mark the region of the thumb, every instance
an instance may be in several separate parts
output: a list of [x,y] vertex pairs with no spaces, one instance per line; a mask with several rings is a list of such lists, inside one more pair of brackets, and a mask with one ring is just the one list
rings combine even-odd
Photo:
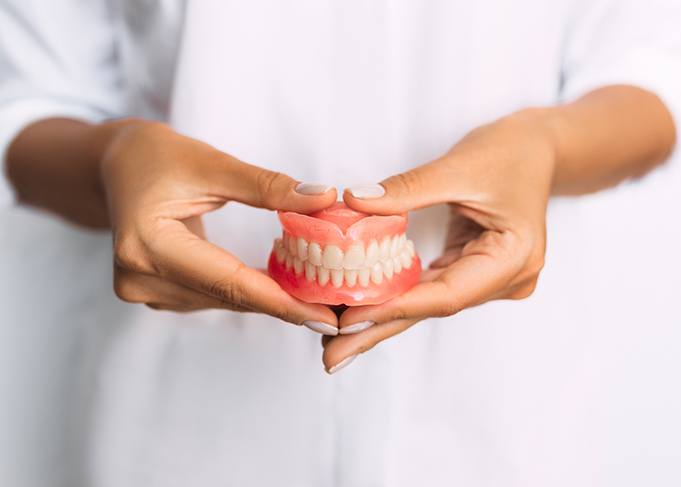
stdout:
[[221,192],[229,199],[251,206],[273,210],[291,211],[301,213],[311,213],[331,206],[337,200],[336,191],[333,186],[319,183],[302,183],[282,173],[261,168],[235,159],[227,155],[219,182]]
[[436,160],[406,172],[389,177],[378,184],[365,184],[349,187],[344,192],[343,198],[346,204],[355,210],[371,214],[386,215],[403,213],[412,210],[452,201],[453,192],[452,177],[444,160]]

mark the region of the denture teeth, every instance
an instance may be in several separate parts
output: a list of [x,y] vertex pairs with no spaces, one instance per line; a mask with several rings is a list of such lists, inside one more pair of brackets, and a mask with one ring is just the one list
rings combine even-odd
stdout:
[[330,278],[330,270],[324,267],[319,266],[317,269],[318,279],[318,283],[322,286],[326,285],[328,282]]
[[343,262],[343,268],[348,269],[355,270],[363,267],[365,262],[365,254],[363,246],[360,244],[353,244],[346,250]]
[[279,264],[283,263],[285,261],[286,255],[286,251],[284,247],[283,248],[283,243],[282,239],[276,239],[275,242],[274,247],[276,259]]
[[407,240],[406,243],[406,247],[410,258],[414,258],[415,254],[415,250],[413,241],[409,240]]
[[381,284],[383,280],[383,267],[381,263],[375,263],[371,270],[371,279],[373,283],[377,284]]
[[303,273],[303,262],[298,258],[294,258],[293,261],[293,266],[295,274],[298,276]]
[[347,286],[350,287],[354,287],[356,284],[358,276],[358,271],[356,270],[346,270],[345,273],[345,281]]
[[390,256],[390,251],[391,241],[390,237],[385,237],[381,242],[379,252],[379,257],[380,261],[384,261],[388,259]]
[[402,233],[399,237],[399,243],[398,247],[399,249],[403,249],[406,243],[406,234]]
[[367,248],[366,254],[365,265],[368,267],[372,267],[379,259],[380,255],[379,246],[376,240],[372,239],[369,244]]
[[288,249],[289,253],[293,256],[297,256],[297,245],[296,240],[294,237],[290,237],[287,239]]
[[336,245],[327,245],[324,249],[322,257],[323,266],[329,269],[343,269],[343,260],[344,258],[342,250]]
[[342,269],[332,269],[330,272],[332,285],[336,288],[338,288],[342,286],[344,277],[344,270]]
[[367,268],[360,269],[358,273],[359,282],[362,287],[368,287],[371,275],[371,269],[367,267]]
[[297,255],[300,259],[304,261],[308,258],[308,242],[300,236],[297,240]]
[[402,265],[400,256],[399,255],[394,258],[393,259],[393,265],[395,274],[397,274],[401,273],[402,269]]
[[389,259],[382,263],[384,275],[390,280],[393,276],[394,270],[393,259]]
[[316,278],[316,267],[309,262],[305,262],[305,276],[307,281],[314,281]]
[[400,254],[400,258],[402,266],[405,270],[410,268],[412,263],[412,259],[410,256],[408,251],[402,251],[404,252]]
[[398,235],[395,235],[391,240],[390,253],[390,257],[395,257],[398,255],[399,249],[400,240]]
[[319,244],[315,242],[310,242],[308,249],[308,259],[313,265],[318,266],[322,266],[322,252],[321,248]]
[[286,270],[290,270],[292,266],[293,257],[290,253],[286,255],[285,262],[285,266]]

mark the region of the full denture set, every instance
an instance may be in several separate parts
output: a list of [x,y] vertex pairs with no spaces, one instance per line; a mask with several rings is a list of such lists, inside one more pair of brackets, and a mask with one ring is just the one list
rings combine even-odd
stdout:
[[407,219],[405,215],[378,216],[364,214],[350,209],[343,202],[309,216],[290,212],[280,212],[279,217],[284,229],[282,238],[275,240],[269,263],[269,273],[287,292],[304,301],[334,305],[378,304],[406,291],[418,281],[421,266],[412,241],[407,239],[405,234]]

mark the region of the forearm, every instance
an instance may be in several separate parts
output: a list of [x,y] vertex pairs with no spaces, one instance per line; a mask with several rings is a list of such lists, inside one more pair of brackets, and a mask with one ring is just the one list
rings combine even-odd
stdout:
[[558,195],[569,195],[589,193],[613,186],[627,179],[642,176],[667,158],[674,147],[676,135],[673,119],[664,104],[654,94],[631,86],[612,86],[597,90],[570,104],[549,109],[540,114],[549,130],[555,149],[556,156],[552,192]]
[[42,120],[29,126],[17,136],[8,151],[6,165],[7,174],[15,189],[20,202],[56,213],[69,220],[82,225],[99,228],[108,226],[108,217],[104,195],[101,186],[99,172],[99,163],[110,140],[129,121],[120,121],[94,125],[69,119],[55,119]]

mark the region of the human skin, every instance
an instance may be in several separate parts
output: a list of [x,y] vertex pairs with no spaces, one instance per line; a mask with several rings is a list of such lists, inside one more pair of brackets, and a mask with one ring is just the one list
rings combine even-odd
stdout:
[[381,305],[348,308],[338,319],[327,307],[296,301],[259,271],[246,267],[233,256],[203,240],[199,216],[232,200],[263,208],[309,213],[329,206],[337,199],[334,189],[313,196],[296,193],[296,180],[252,166],[197,141],[180,136],[161,123],[127,120],[94,125],[63,119],[44,120],[27,127],[14,141],[7,156],[7,171],[21,202],[46,209],[82,225],[113,228],[116,292],[122,299],[164,309],[189,310],[213,307],[262,312],[293,323],[311,322],[325,324],[312,329],[349,328],[360,332],[324,338],[323,362],[327,371],[335,372],[357,355],[426,318],[448,316],[493,299],[520,299],[531,295],[543,264],[545,245],[545,218],[548,199],[553,194],[582,194],[599,190],[644,174],[666,159],[675,142],[675,127],[669,111],[654,94],[632,86],[608,86],[592,92],[573,103],[554,107],[525,109],[472,131],[441,158],[380,182],[386,195],[376,198],[357,197],[367,192],[345,191],[344,202],[360,212],[388,215],[439,204],[449,204],[452,216],[443,253],[423,275],[423,281],[403,295]]

